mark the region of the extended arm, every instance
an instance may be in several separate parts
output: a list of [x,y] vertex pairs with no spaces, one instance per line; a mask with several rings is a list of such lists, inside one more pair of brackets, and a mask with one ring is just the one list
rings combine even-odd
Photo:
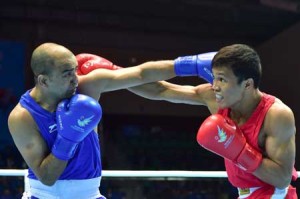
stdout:
[[181,103],[193,105],[203,105],[209,108],[210,112],[215,113],[217,110],[217,105],[215,102],[215,96],[212,89],[211,84],[202,84],[197,86],[179,85],[171,83],[164,81],[155,82],[146,84],[140,86],[128,88],[128,90],[142,97],[153,100],[163,100],[174,103]]
[[[182,103],[196,105],[207,105],[212,113],[216,112],[217,108],[215,101],[215,95],[214,95],[210,84],[205,84],[197,86],[185,86],[173,84],[165,81],[160,81],[127,88],[130,91],[138,95],[149,99],[156,100],[164,100],[175,103]],[[197,75],[208,80],[212,80],[211,71],[211,59],[215,53],[206,53],[198,55],[184,57],[180,57],[175,60],[174,64],[176,75],[182,76],[191,75]],[[93,71],[100,71],[94,69],[105,69],[114,70],[115,74],[120,67],[113,64],[113,63],[106,59],[96,55],[85,53],[83,53],[76,56],[78,63],[78,75],[85,75]],[[126,70],[125,68],[120,71]]]
[[87,74],[79,77],[79,86],[80,92],[86,94],[91,95],[95,95],[97,92],[99,95],[104,92],[112,91],[140,85],[151,82],[160,80],[169,79],[175,76],[174,69],[174,61],[155,61],[151,62],[147,62],[143,64],[133,67],[126,68],[119,70],[113,70],[115,71],[100,69],[94,70]]

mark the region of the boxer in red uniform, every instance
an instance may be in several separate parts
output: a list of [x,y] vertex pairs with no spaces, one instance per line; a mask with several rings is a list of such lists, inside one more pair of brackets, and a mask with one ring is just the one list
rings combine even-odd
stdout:
[[[228,178],[232,185],[238,188],[239,198],[258,199],[269,199],[273,198],[288,199],[297,199],[296,189],[290,185],[291,180],[297,179],[297,174],[294,166],[296,150],[295,145],[295,132],[296,132],[294,115],[291,109],[279,99],[259,90],[259,86],[262,74],[260,59],[257,53],[251,47],[241,44],[235,44],[221,48],[213,58],[211,63],[213,76],[213,84],[203,84],[196,86],[182,86],[163,81],[148,84],[127,89],[141,96],[155,100],[165,100],[171,102],[207,106],[212,114],[203,123],[199,129],[197,136],[197,140],[200,145],[212,152],[224,157]],[[192,71],[201,71],[199,64],[198,56],[175,59],[175,71],[184,71],[186,75]]]

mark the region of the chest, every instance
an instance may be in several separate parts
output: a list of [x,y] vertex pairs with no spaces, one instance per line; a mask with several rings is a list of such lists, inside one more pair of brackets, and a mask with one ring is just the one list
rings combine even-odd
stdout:
[[257,143],[259,148],[263,151],[265,151],[265,148],[267,135],[265,127],[265,125],[263,124],[259,132],[258,137]]
[[262,150],[260,151],[264,151],[267,134],[267,131],[263,121],[262,123],[250,123],[252,124],[247,123],[241,126],[240,127],[248,143],[256,148]]
[[38,127],[39,131],[41,135],[47,144],[49,148],[50,147],[52,146],[57,135],[57,124],[54,116],[50,115],[52,116],[44,117],[46,116],[40,117],[35,116],[35,121]]

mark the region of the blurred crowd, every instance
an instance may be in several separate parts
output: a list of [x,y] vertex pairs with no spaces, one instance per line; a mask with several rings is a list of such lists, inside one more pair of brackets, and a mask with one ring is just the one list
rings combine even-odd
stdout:
[[[21,198],[22,194],[24,190],[24,177],[22,176],[0,176],[0,199],[14,199]],[[14,146],[13,144],[4,145],[7,143],[2,143],[2,148],[0,148],[0,169],[26,169],[27,167],[21,156]]]

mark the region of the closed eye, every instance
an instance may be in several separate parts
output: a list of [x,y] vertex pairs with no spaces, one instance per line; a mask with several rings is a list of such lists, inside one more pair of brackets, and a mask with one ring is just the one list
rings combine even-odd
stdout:
[[68,70],[65,70],[63,73],[63,77],[69,77],[74,75],[76,70],[76,68]]

